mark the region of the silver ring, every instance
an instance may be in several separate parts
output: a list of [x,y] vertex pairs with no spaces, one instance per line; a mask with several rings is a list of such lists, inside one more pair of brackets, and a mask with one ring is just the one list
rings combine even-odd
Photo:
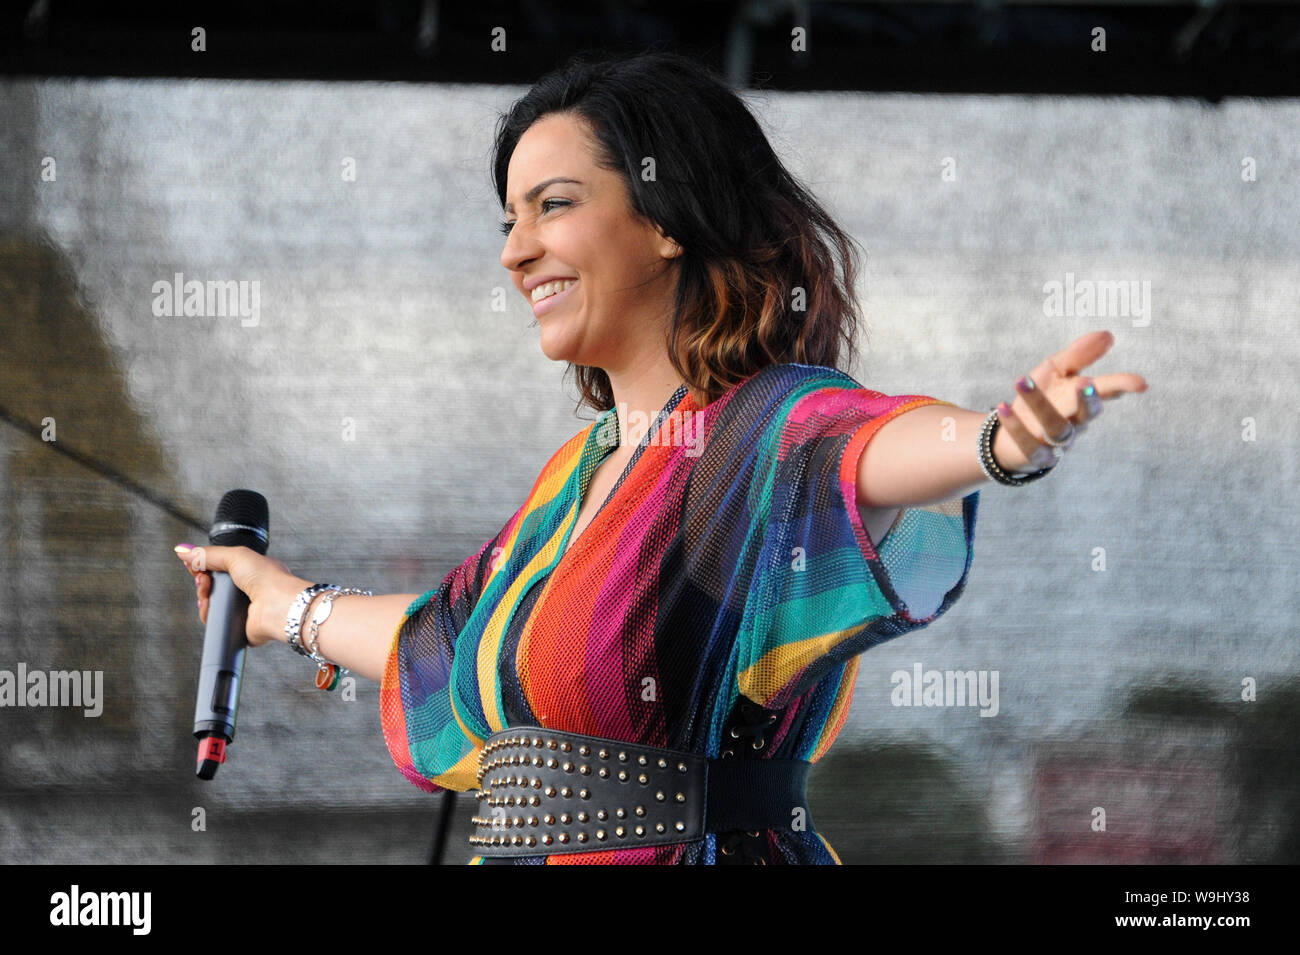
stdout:
[[1073,442],[1076,435],[1076,427],[1073,422],[1068,422],[1068,430],[1062,438],[1054,438],[1049,435],[1045,435],[1045,441],[1050,445],[1064,449],[1068,449]]
[[1077,437],[1084,429],[1084,425],[1075,425],[1071,422],[1071,431],[1067,440],[1062,443],[1049,446],[1053,457],[1059,461],[1072,447]]

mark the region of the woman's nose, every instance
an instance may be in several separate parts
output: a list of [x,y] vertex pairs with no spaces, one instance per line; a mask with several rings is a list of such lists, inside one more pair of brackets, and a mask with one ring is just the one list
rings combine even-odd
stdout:
[[538,255],[534,240],[528,237],[519,223],[515,223],[507,237],[501,256],[501,263],[508,270],[517,271]]

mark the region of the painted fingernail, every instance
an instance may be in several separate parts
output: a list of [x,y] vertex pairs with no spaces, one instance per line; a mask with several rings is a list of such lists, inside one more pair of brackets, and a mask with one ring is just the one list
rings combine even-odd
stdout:
[[1092,398],[1096,393],[1096,389],[1093,383],[1089,382],[1087,386],[1082,391],[1082,395],[1086,398]]
[[996,408],[998,415],[1002,418],[1009,418],[1011,414],[1011,407],[1004,402],[999,402]]
[[175,545],[174,552],[180,556],[184,556],[194,549],[194,545],[186,543]]
[[1023,394],[1027,394],[1033,391],[1035,386],[1031,378],[1027,376],[1023,376],[1016,381],[1016,388]]

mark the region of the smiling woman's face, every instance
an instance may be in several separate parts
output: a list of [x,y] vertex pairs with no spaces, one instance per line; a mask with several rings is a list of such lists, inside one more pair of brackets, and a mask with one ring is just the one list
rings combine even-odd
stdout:
[[[519,139],[508,166],[505,221],[512,224],[500,260],[533,310],[541,330],[541,349],[552,360],[621,371],[650,358],[651,352],[663,352],[664,332],[671,314],[676,278],[674,259],[681,249],[654,226],[636,217],[620,176],[594,163],[595,145],[583,120],[567,114],[551,114],[535,122]],[[577,280],[574,285],[551,298],[533,302],[533,286],[559,279]]]

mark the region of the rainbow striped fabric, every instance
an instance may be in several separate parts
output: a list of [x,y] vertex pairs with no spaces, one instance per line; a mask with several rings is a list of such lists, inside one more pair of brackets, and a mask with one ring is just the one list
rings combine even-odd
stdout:
[[[571,549],[565,550],[593,472],[620,440],[616,408],[605,412],[552,455],[523,504],[493,538],[410,606],[395,632],[381,687],[381,718],[387,746],[400,772],[425,791],[475,789],[478,752],[486,737],[511,726],[536,725],[719,757],[722,729],[742,696],[779,715],[762,757],[816,761],[825,753],[846,721],[861,652],[936,620],[960,596],[971,564],[978,491],[940,505],[905,508],[881,541],[873,547],[856,505],[855,474],[862,449],[882,423],[919,406],[951,403],[920,395],[883,396],[833,368],[790,363],[767,366],[700,410],[684,386],[673,395],[642,438],[623,422],[637,450],[608,497]],[[713,864],[719,845],[713,833],[694,843],[507,860],[525,864],[641,863]],[[767,862],[838,863],[829,843],[809,828],[766,832]]]

